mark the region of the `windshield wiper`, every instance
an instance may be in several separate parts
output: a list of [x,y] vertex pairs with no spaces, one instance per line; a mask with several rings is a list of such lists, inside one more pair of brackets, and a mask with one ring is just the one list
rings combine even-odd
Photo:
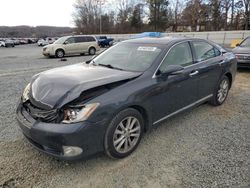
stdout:
[[97,64],[100,66],[106,67],[112,69],[123,70],[125,70],[117,67],[115,67],[110,64]]

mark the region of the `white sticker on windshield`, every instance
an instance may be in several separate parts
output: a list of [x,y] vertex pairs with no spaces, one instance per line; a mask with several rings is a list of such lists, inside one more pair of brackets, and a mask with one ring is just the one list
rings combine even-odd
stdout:
[[157,47],[138,47],[138,49],[136,50],[141,51],[152,51],[150,52],[155,51],[157,50]]

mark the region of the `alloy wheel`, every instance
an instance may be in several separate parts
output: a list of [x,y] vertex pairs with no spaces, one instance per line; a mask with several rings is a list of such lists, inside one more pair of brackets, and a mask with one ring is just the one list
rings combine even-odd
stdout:
[[58,50],[60,51],[57,51],[57,57],[62,58],[64,56],[64,52],[62,50]]
[[229,83],[227,79],[223,79],[221,83],[220,84],[219,89],[217,94],[217,98],[219,103],[223,103],[225,100],[227,96],[229,89]]
[[115,150],[119,153],[125,153],[131,151],[136,145],[139,140],[141,132],[141,126],[139,121],[137,118],[130,116],[131,117],[127,117],[120,122],[116,128],[116,129],[113,136],[113,143]]

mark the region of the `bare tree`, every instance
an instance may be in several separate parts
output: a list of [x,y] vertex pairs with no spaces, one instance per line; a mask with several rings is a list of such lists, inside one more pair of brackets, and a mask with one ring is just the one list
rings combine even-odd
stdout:
[[227,30],[228,22],[228,16],[229,10],[232,6],[232,0],[221,0],[221,4],[220,2],[222,8],[224,11],[224,30]]
[[243,0],[245,12],[245,25],[244,23],[245,27],[245,30],[248,30],[249,26],[250,16],[250,0]]
[[182,10],[181,9],[181,4],[180,0],[175,0],[177,1],[173,0],[175,1],[171,1],[172,7],[173,5],[173,9],[174,15],[173,13],[174,18],[173,16],[174,22],[173,27],[173,31],[177,31],[179,19],[179,16]]

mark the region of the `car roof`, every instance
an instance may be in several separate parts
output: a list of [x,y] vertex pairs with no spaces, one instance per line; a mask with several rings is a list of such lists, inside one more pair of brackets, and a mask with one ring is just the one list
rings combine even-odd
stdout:
[[191,39],[193,40],[193,38],[183,37],[176,37],[169,36],[165,37],[161,37],[157,38],[153,37],[149,37],[133,39],[127,40],[122,42],[129,43],[133,43],[150,44],[160,44],[164,45],[164,44],[166,45],[170,43],[171,42],[178,42]]
[[69,37],[87,37],[85,36],[95,37],[92,35],[72,35],[70,36],[66,36]]

